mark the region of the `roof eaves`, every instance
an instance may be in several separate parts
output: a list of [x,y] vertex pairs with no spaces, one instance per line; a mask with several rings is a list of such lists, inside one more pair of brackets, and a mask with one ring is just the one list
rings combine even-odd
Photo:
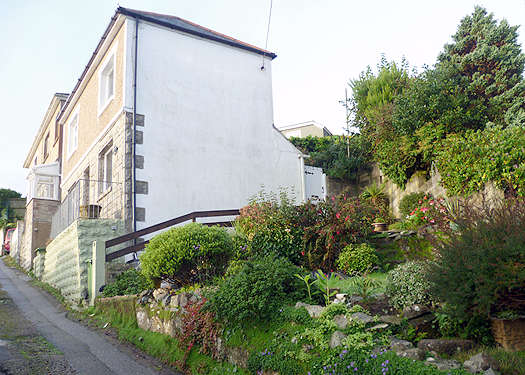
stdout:
[[[269,57],[273,60],[277,56],[276,54],[250,45],[215,31],[178,17],[170,16],[208,32],[216,35],[216,36],[194,30],[165,21],[158,18],[152,13],[144,12],[122,7],[118,7],[117,12],[128,16],[133,17],[169,28],[210,40],[259,54],[264,56]],[[159,15],[160,16],[168,16],[166,15]]]

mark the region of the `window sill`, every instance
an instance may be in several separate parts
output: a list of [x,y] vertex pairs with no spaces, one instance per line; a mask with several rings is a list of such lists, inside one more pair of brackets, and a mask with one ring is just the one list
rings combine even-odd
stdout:
[[112,190],[112,185],[105,190],[104,191],[99,193],[99,195],[97,199],[97,203],[101,203],[99,202],[108,195]]
[[105,103],[101,105],[99,103],[99,108],[100,108],[98,112],[97,117],[100,117],[105,111],[109,106],[109,105],[113,100],[115,96],[114,94],[109,98],[107,99]]

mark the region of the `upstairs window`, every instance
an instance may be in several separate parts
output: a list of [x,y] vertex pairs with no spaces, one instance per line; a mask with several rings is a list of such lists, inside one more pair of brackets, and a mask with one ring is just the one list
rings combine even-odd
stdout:
[[115,57],[114,53],[106,60],[99,74],[99,115],[101,114],[113,98],[115,90]]
[[49,153],[49,147],[49,133],[48,133],[45,138],[44,143],[44,160],[46,159]]
[[68,158],[70,157],[77,148],[78,144],[78,113],[73,116],[73,117],[68,126]]
[[106,192],[111,187],[112,183],[112,164],[113,144],[111,140],[99,154],[99,194]]

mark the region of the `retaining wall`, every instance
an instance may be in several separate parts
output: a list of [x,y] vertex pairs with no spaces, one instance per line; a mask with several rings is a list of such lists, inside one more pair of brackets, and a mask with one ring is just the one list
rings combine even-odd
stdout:
[[92,241],[104,241],[125,234],[124,220],[108,219],[78,219],[58,235],[46,248],[42,280],[58,288],[67,300],[74,303],[80,303],[88,298],[88,263],[92,258]]

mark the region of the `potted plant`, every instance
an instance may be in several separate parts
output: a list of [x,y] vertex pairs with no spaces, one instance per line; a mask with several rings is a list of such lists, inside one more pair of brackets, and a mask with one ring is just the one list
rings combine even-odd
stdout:
[[387,230],[388,228],[385,218],[381,216],[377,216],[379,217],[376,217],[374,223],[371,224],[374,226],[374,232],[382,232]]

